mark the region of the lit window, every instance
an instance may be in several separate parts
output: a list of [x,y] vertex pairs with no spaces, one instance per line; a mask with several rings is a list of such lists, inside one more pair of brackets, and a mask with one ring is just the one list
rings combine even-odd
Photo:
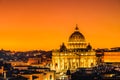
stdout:
[[52,75],[50,75],[50,80],[52,80]]

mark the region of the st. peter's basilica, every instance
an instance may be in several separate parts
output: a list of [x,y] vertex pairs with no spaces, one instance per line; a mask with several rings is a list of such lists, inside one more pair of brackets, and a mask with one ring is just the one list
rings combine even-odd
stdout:
[[68,42],[66,46],[64,43],[60,46],[60,49],[57,49],[53,50],[52,55],[52,62],[51,69],[56,71],[57,72],[66,72],[69,68],[69,70],[74,71],[78,68],[87,68],[94,67],[96,64],[96,60],[97,60],[96,58],[95,51],[93,51],[92,46],[88,43],[86,41],[84,36],[79,30],[78,26],[76,25],[75,31],[71,34],[68,40]]

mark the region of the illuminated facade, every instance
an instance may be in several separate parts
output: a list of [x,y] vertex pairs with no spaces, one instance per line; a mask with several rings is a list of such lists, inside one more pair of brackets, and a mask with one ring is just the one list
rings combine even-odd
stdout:
[[104,54],[103,59],[104,63],[120,63],[120,52],[104,52]]
[[74,32],[73,32],[69,38],[67,46],[65,46],[64,42],[60,47],[60,49],[54,50],[53,49],[52,56],[52,62],[51,69],[56,71],[57,72],[66,72],[69,68],[72,71],[76,70],[78,68],[88,68],[92,67],[96,65],[96,58],[95,51],[93,51],[91,45],[86,43],[85,38],[82,33],[80,33],[78,28],[76,24],[76,27]]

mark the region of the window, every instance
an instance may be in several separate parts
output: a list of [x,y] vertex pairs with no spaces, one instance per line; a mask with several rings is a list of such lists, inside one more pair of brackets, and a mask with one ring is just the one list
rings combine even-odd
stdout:
[[52,80],[52,75],[50,75],[50,80]]

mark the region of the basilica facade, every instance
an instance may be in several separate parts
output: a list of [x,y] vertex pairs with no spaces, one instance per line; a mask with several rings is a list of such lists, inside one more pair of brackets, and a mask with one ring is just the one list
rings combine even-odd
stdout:
[[85,41],[85,37],[84,36],[79,30],[78,26],[76,25],[75,31],[71,34],[68,40],[68,42],[66,46],[64,43],[60,46],[60,49],[53,50],[52,53],[52,60],[51,69],[56,71],[57,72],[66,72],[69,68],[69,70],[74,71],[78,68],[88,68],[92,67],[96,65],[96,55],[95,51],[92,50],[92,46],[88,43]]

